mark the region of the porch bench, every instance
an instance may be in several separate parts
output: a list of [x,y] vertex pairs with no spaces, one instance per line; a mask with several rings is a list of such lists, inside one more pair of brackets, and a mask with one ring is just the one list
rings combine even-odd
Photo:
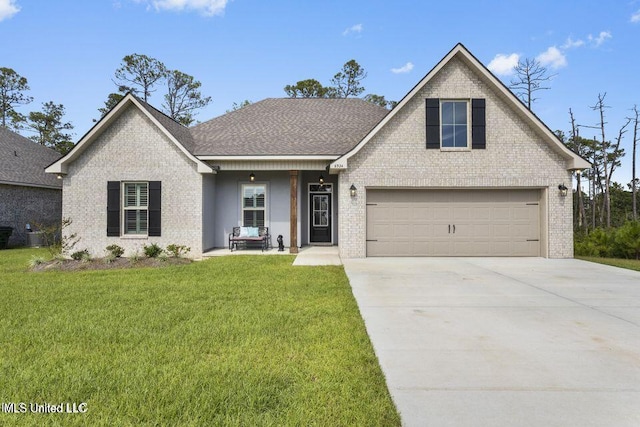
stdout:
[[270,237],[268,227],[237,227],[233,227],[233,231],[229,235],[229,251],[238,250],[239,244],[245,248],[249,245],[260,245],[261,250],[263,251],[269,248],[270,242]]

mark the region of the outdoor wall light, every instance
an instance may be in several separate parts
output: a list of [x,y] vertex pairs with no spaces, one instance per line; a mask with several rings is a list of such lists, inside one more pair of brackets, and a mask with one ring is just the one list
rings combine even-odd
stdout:
[[352,184],[350,188],[350,193],[351,197],[355,197],[357,194],[357,188]]
[[568,189],[565,185],[564,183],[558,186],[558,188],[562,197],[566,197],[568,193]]
[[318,179],[318,180],[321,186],[322,185],[323,185],[325,181],[323,175],[320,175]]
[[57,179],[62,180],[64,176],[63,174],[57,174]]
[[254,182],[255,181],[255,177],[254,173],[251,173],[249,176],[249,178],[250,182]]

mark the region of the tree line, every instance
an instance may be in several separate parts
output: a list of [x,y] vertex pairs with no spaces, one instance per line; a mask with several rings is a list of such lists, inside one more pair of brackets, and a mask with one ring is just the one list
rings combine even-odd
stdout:
[[[161,110],[176,121],[186,126],[193,124],[196,111],[211,103],[211,97],[201,95],[201,83],[192,76],[179,70],[168,69],[161,61],[146,55],[132,54],[124,57],[120,65],[114,72],[113,82],[117,88],[117,92],[110,93],[103,107],[97,109],[102,117],[121,100],[129,91],[145,101],[161,86],[165,87]],[[19,112],[18,108],[29,104],[34,100],[28,93],[30,89],[27,78],[19,74],[12,68],[0,67],[0,125],[18,133],[27,133],[29,139],[64,154],[70,151],[74,145],[71,132],[75,126],[64,119],[65,111],[64,105],[50,101],[43,103],[41,111],[32,111],[25,115]]]
[[[365,70],[356,60],[352,59],[345,63],[341,69],[330,79],[331,85],[325,86],[316,79],[312,78],[298,81],[294,84],[286,85],[283,89],[289,98],[340,98],[357,97],[363,93],[365,89],[361,82],[368,76]],[[392,109],[397,105],[396,101],[387,101],[384,96],[375,94],[368,94],[363,97],[364,100],[388,109]]]
[[[101,117],[106,114],[129,92],[147,102],[152,95],[162,88],[162,95],[161,111],[186,127],[195,123],[197,111],[207,106],[213,99],[209,96],[204,96],[201,91],[202,84],[192,76],[179,70],[169,69],[161,60],[142,54],[135,53],[124,57],[114,73],[112,80],[117,89],[108,95],[104,105],[97,109]],[[65,106],[51,101],[43,103],[41,111],[32,111],[25,115],[19,112],[18,108],[30,104],[34,99],[27,94],[30,89],[27,78],[10,68],[2,67],[0,71],[0,125],[19,133],[26,132],[31,140],[65,154],[73,148],[72,133],[74,126],[64,119]],[[368,76],[364,69],[355,59],[346,62],[343,66],[333,77],[329,86],[323,86],[317,79],[306,79],[284,87],[285,94],[292,98],[336,98],[359,97],[365,90],[362,81]],[[393,108],[397,103],[377,94],[367,94],[362,99],[385,108]],[[245,100],[234,104],[229,112],[251,105],[251,101]]]

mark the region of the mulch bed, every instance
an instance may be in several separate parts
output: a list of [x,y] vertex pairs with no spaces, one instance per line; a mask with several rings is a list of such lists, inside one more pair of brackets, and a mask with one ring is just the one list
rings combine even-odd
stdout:
[[128,258],[120,257],[107,262],[105,258],[96,258],[88,261],[78,260],[54,260],[45,262],[31,268],[30,271],[76,271],[99,270],[125,269],[129,268],[160,267],[189,264],[193,260],[186,258],[140,258],[136,260]]

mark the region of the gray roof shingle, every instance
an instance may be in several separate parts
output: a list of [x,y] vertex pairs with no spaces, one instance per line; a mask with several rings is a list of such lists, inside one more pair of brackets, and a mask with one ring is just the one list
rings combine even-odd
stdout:
[[353,147],[390,111],[360,99],[268,98],[190,128],[193,139],[192,153],[196,155],[244,156],[249,155],[342,155]]
[[16,185],[39,186],[56,187],[61,188],[63,183],[54,175],[45,173],[44,169],[49,165],[61,157],[60,153],[36,143],[20,135],[0,126],[0,182],[5,183],[10,183]]

